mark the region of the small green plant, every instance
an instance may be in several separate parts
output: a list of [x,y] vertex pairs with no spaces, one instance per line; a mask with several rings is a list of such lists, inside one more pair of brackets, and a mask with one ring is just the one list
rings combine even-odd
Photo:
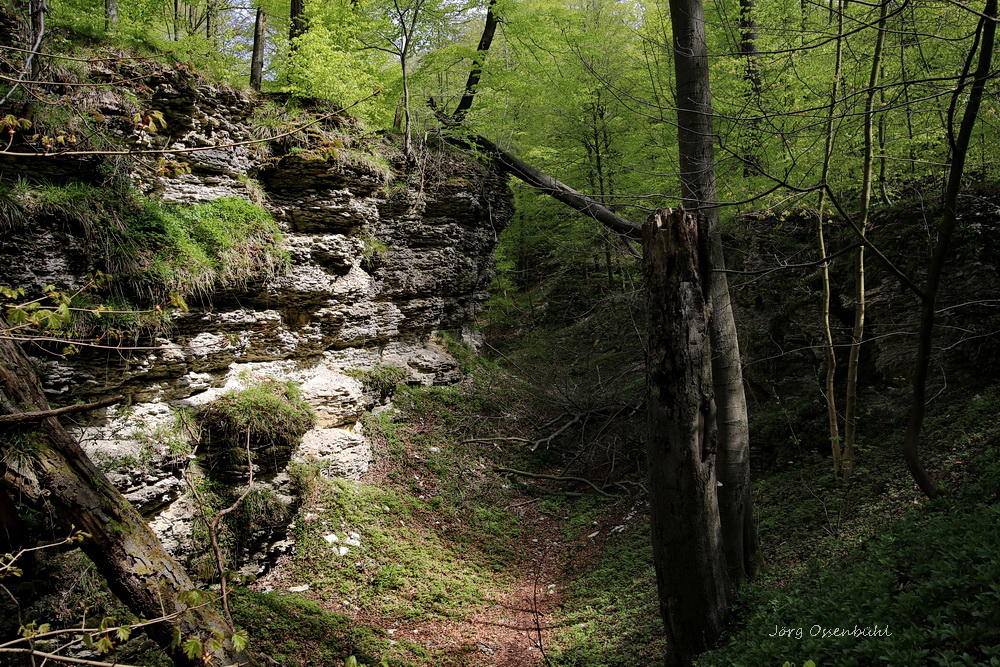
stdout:
[[363,256],[369,260],[376,260],[389,251],[389,247],[381,240],[375,237],[368,235],[359,237],[364,245]]
[[5,465],[16,469],[20,466],[25,465],[40,451],[42,445],[39,433],[28,431],[15,431],[0,434],[0,441],[3,454],[0,460]]
[[187,408],[174,409],[170,421],[138,429],[131,434],[140,445],[140,455],[139,462],[145,467],[149,467],[156,458],[176,459],[184,457],[192,453],[195,444],[200,434],[200,427],[193,412]]

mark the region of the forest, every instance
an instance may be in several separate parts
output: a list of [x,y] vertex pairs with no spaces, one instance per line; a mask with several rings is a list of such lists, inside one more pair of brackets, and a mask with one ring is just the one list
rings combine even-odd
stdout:
[[1000,102],[996,0],[175,0],[0,0],[0,507],[0,665],[774,665],[779,666],[1000,665]]

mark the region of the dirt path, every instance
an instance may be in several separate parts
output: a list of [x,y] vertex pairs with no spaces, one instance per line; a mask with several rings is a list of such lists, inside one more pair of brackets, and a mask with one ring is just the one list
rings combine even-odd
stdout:
[[[558,520],[541,512],[536,501],[521,496],[507,506],[516,517],[519,528],[514,556],[485,586],[480,603],[461,608],[451,618],[429,618],[414,620],[380,617],[365,609],[344,604],[335,596],[321,594],[314,586],[301,594],[317,603],[326,611],[347,616],[356,626],[372,629],[384,647],[378,655],[400,660],[407,665],[454,665],[520,667],[542,666],[554,632],[560,625],[565,586],[563,565],[571,545],[562,541],[563,530]],[[293,591],[305,581],[292,559],[287,559],[253,585],[256,590]],[[436,516],[426,516],[425,524],[434,524]],[[303,664],[312,664],[306,655]]]

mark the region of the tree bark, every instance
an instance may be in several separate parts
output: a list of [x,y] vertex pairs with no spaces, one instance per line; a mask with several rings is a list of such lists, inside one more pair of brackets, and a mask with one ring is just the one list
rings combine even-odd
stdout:
[[741,359],[725,268],[724,252],[718,224],[717,193],[715,179],[711,97],[704,15],[701,0],[670,0],[670,9],[674,40],[674,56],[677,93],[679,161],[683,202],[688,211],[697,211],[702,234],[710,243],[712,265],[717,268],[709,280],[714,307],[711,323],[714,388],[718,410],[719,450],[719,504],[729,572],[735,586],[755,572],[757,559],[756,538],[751,507],[749,461],[749,435]]
[[306,28],[304,13],[305,0],[290,0],[290,22],[289,41],[292,42],[292,48],[294,48],[294,40],[305,32]]
[[922,307],[914,369],[911,412],[903,447],[903,456],[911,473],[921,490],[930,498],[938,493],[938,485],[921,464],[917,446],[925,410],[928,370],[932,347],[937,293],[943,273],[944,264],[949,253],[951,237],[958,220],[958,198],[970,141],[984,93],[985,85],[990,76],[995,41],[998,7],[997,0],[987,0],[976,34],[977,40],[981,39],[979,58],[957,137],[951,122],[957,102],[964,92],[964,83],[975,52],[975,44],[970,54],[961,81],[953,96],[948,125],[952,156],[944,200],[944,215],[938,230],[938,237],[928,271],[926,286],[923,292]]
[[250,84],[254,90],[260,91],[262,86],[262,77],[264,57],[264,51],[266,39],[266,28],[267,16],[262,8],[258,8],[256,13],[251,63]]
[[484,63],[496,31],[498,20],[494,10],[496,0],[490,0],[487,9],[484,27],[477,49],[477,53],[468,77],[463,94],[452,115],[455,122],[462,122],[472,105],[477,87],[481,78]]
[[45,15],[48,10],[46,0],[30,0],[28,9],[31,23],[32,37],[34,44],[31,54],[29,54],[30,64],[30,76],[31,80],[39,80],[41,67],[40,46],[45,30]]
[[[177,618],[147,627],[148,634],[180,665],[203,665],[202,659],[188,659],[180,646],[172,646],[176,632],[182,639],[201,638],[207,656],[228,664],[235,663],[260,664],[255,656],[234,650],[229,641],[234,631],[211,604],[192,608],[180,600],[182,593],[197,589],[188,574],[166,551],[138,512],[110,483],[55,417],[47,417],[37,427],[38,445],[23,468],[6,463],[2,483],[12,495],[22,494],[49,507],[51,516],[67,531],[80,530],[90,534],[80,545],[108,583],[112,591],[138,616],[150,619],[177,613]],[[50,409],[30,363],[16,343],[0,337],[0,384],[3,413],[16,412],[23,408],[39,411]],[[216,650],[209,650],[208,642],[216,631],[227,640]]]
[[647,293],[648,329],[647,392],[647,442],[652,540],[660,606],[668,636],[668,665],[687,665],[692,657],[713,647],[722,631],[729,603],[730,590],[719,515],[715,461],[717,434],[712,384],[710,266],[708,242],[699,229],[697,216],[680,210],[654,213],[643,228],[643,267]]
[[744,176],[754,175],[761,166],[762,154],[761,120],[759,116],[762,112],[762,82],[760,72],[757,28],[755,19],[756,9],[756,0],[739,0],[740,53],[745,58],[743,78],[748,87],[745,93],[748,108],[752,110],[752,117],[747,120],[742,137],[741,158],[744,162]]
[[105,6],[106,28],[110,28],[118,23],[118,9],[117,0],[105,0]]

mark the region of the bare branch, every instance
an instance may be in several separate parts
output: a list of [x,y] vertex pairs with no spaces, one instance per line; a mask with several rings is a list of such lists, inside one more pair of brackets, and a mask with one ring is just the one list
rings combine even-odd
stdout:
[[48,418],[68,414],[88,411],[116,404],[126,400],[124,396],[116,396],[85,404],[67,406],[43,411],[34,411],[0,415],[0,423],[13,423],[34,422],[41,421]]

